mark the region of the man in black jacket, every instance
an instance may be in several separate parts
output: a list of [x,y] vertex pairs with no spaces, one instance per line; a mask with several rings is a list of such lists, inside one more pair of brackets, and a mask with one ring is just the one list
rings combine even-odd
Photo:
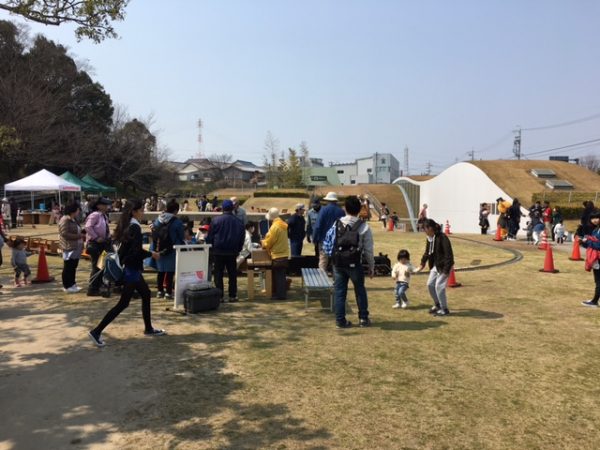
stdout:
[[294,214],[287,220],[288,228],[288,237],[290,241],[291,257],[297,257],[302,255],[303,242],[306,235],[306,222],[304,217],[305,205],[300,203],[296,206]]
[[441,226],[431,219],[427,219],[424,223],[424,230],[427,237],[426,249],[421,260],[421,265],[419,271],[423,270],[427,263],[430,270],[427,286],[431,296],[434,301],[434,305],[429,312],[438,316],[445,316],[450,313],[448,309],[446,293],[446,289],[448,278],[454,264],[453,253],[452,247],[449,238],[441,231]]
[[233,207],[233,201],[226,199],[222,204],[223,214],[212,220],[206,243],[212,244],[211,253],[214,259],[214,274],[215,286],[222,291],[224,296],[224,286],[223,281],[225,267],[228,273],[228,280],[229,302],[237,302],[237,271],[236,258],[243,247],[245,236],[245,228],[241,221],[232,215]]

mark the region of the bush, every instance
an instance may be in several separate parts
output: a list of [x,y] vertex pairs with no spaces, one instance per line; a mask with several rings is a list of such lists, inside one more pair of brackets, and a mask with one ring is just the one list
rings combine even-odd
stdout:
[[272,191],[258,191],[254,192],[254,197],[257,198],[262,197],[285,198],[289,197],[306,198],[310,198],[310,194],[305,191],[286,191],[274,190]]

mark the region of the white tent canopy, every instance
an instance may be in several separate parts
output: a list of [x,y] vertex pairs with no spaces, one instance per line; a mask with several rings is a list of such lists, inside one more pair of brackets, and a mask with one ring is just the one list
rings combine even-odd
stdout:
[[80,191],[81,187],[75,184],[69,182],[45,169],[43,169],[31,175],[16,181],[4,185],[5,191]]
[[45,169],[43,169],[31,175],[16,181],[4,185],[4,191],[23,191],[32,192],[32,210],[33,208],[33,192],[38,192],[59,191],[59,204],[60,202],[60,192],[62,191],[77,192],[82,190],[80,186],[69,182]]

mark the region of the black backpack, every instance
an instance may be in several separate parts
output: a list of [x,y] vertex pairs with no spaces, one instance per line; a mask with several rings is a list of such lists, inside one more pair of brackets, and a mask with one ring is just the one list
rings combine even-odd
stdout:
[[170,225],[174,219],[172,219],[167,222],[160,222],[158,227],[154,228],[152,235],[155,246],[155,251],[159,252],[163,255],[170,254],[173,250],[173,242],[170,236]]
[[362,224],[362,220],[357,220],[352,226],[343,224],[340,220],[336,220],[336,234],[333,252],[333,265],[337,267],[348,268],[361,267],[362,250],[359,246],[359,229]]

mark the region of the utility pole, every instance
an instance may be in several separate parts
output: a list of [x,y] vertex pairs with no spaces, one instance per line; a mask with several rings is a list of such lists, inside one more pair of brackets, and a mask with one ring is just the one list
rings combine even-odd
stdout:
[[473,148],[468,154],[470,157],[472,162],[473,160],[474,162],[475,157],[474,159],[475,152]]
[[203,158],[202,146],[203,140],[202,132],[203,124],[202,119],[199,118],[197,122],[198,132],[198,143],[199,147],[198,154],[198,158]]
[[426,164],[426,175],[430,176],[429,175],[431,174],[432,164],[429,160]]
[[512,131],[516,134],[515,135],[513,148],[513,152],[519,161],[521,158],[521,127],[517,125],[517,129]]
[[404,176],[408,176],[409,174],[409,149],[407,145],[404,150]]

